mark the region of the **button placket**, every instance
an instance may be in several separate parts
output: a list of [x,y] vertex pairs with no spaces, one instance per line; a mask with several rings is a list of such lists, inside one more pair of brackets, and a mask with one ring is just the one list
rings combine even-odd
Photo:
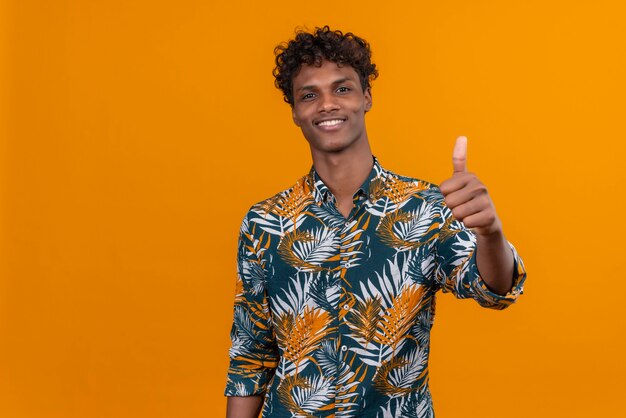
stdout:
[[[348,346],[344,344],[343,345],[339,345],[342,340],[344,335],[349,331],[346,322],[346,316],[351,308],[350,304],[345,299],[338,301],[337,308],[342,319],[337,329],[340,339],[337,346],[339,351],[337,359],[337,367],[335,379],[335,389],[337,394],[340,395],[344,394],[348,389],[346,386],[339,383],[341,366],[345,359],[345,355],[348,350]],[[355,206],[352,210],[348,218],[344,220],[341,232],[343,234],[350,234],[350,227],[355,223],[355,218],[359,212],[361,206],[359,202],[355,202]],[[349,269],[352,265],[348,260],[342,264],[343,269]],[[344,250],[340,249],[339,252],[340,261],[344,259]],[[341,287],[345,286],[342,279],[341,283]],[[345,270],[344,270],[345,274],[349,274]]]

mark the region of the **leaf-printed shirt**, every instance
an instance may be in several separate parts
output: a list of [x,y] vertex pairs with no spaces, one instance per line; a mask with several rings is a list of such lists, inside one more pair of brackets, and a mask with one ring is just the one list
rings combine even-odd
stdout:
[[472,298],[485,308],[502,309],[513,303],[522,292],[526,273],[515,248],[509,244],[515,259],[513,289],[504,296],[491,292],[476,269],[476,236],[452,215],[438,187],[425,181],[401,176],[384,169],[374,157],[373,169],[353,198],[354,206],[347,219],[337,210],[335,198],[313,168],[292,187],[252,207],[242,222],[238,250],[238,269],[226,396],[265,395],[262,417],[430,417],[434,414],[428,384],[429,337],[434,317],[436,292],[452,292],[457,298]]

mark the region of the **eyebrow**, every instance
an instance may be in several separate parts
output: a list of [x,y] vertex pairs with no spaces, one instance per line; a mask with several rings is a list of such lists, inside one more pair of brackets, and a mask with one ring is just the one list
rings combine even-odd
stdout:
[[[335,85],[343,83],[347,81],[354,81],[352,78],[348,77],[344,77],[331,82],[333,83],[330,84]],[[307,90],[314,90],[318,87],[314,85],[306,85],[299,88],[298,91]]]

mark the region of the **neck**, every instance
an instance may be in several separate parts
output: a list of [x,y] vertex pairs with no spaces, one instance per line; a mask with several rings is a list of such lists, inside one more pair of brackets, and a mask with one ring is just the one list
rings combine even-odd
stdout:
[[364,146],[335,153],[320,153],[312,152],[313,162],[314,167],[317,173],[324,183],[338,200],[349,199],[351,200],[353,196],[368,176],[373,166],[373,159],[371,150],[367,141],[365,141]]

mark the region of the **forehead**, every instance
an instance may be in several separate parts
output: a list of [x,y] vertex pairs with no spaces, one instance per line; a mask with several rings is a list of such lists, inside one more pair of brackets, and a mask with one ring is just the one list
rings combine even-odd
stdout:
[[359,78],[358,75],[352,66],[348,65],[339,66],[337,63],[326,60],[323,60],[320,67],[313,65],[303,64],[298,73],[293,79],[294,91],[302,86],[321,86],[331,84],[337,80],[346,79],[358,82]]

